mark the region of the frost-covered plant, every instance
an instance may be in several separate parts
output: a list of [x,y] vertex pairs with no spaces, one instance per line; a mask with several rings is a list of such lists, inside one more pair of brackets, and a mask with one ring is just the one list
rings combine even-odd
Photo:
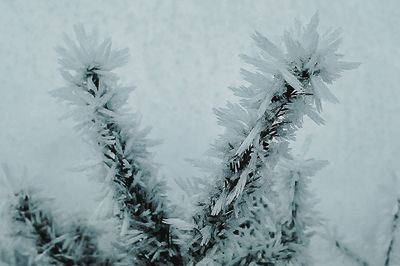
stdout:
[[[104,257],[106,253],[99,249],[98,240],[100,232],[81,219],[69,218],[65,217],[56,219],[54,215],[56,213],[50,204],[51,199],[42,197],[40,192],[36,188],[24,186],[14,180],[10,180],[9,184],[15,183],[13,186],[8,186],[9,192],[8,200],[3,204],[2,215],[5,220],[3,224],[3,231],[1,242],[1,247],[0,260],[11,265],[48,265],[52,264],[61,265],[111,265],[114,261],[110,258]],[[5,166],[7,178],[16,178],[10,174]]]
[[282,208],[283,212],[281,212],[278,221],[278,233],[281,235],[278,237],[280,245],[278,252],[274,254],[277,258],[276,262],[285,261],[291,262],[294,265],[312,265],[312,261],[308,251],[310,241],[310,237],[314,234],[314,227],[320,225],[318,215],[314,210],[315,201],[312,194],[309,190],[310,179],[318,171],[326,165],[328,161],[323,161],[311,159],[295,158],[289,160],[283,159],[278,163],[277,168],[278,175],[275,177],[284,185],[279,189],[280,203],[279,208]]
[[173,243],[174,237],[170,229],[170,225],[163,223],[171,211],[164,195],[164,183],[156,179],[156,167],[148,150],[153,143],[146,138],[149,129],[140,129],[138,119],[126,109],[126,103],[132,88],[119,86],[117,75],[111,71],[127,63],[128,50],[112,50],[110,38],[99,43],[96,31],[88,35],[82,27],[78,26],[74,28],[77,38],[77,43],[65,36],[65,42],[66,46],[57,48],[60,56],[61,73],[68,85],[53,92],[55,96],[73,106],[71,114],[78,123],[78,127],[93,144],[97,147],[102,158],[99,164],[102,169],[101,174],[104,184],[105,194],[104,199],[100,205],[97,214],[102,217],[116,216],[120,221],[121,244],[132,263],[141,264],[180,264],[182,259],[177,245]]
[[[283,51],[258,32],[253,37],[261,52],[258,57],[241,56],[244,60],[255,68],[253,71],[241,70],[247,85],[232,89],[235,95],[241,98],[240,104],[228,103],[227,107],[215,110],[219,120],[219,124],[225,127],[225,132],[214,144],[210,153],[217,157],[219,164],[212,174],[215,180],[213,186],[208,186],[193,218],[193,225],[189,233],[192,237],[184,236],[190,242],[188,252],[193,262],[230,264],[241,263],[260,263],[268,265],[285,264],[308,264],[304,257],[310,235],[307,230],[313,223],[312,211],[306,203],[308,196],[306,186],[309,177],[324,164],[318,161],[308,160],[295,161],[290,153],[289,142],[295,139],[295,131],[303,125],[303,116],[307,116],[320,126],[324,121],[318,114],[322,109],[322,101],[338,102],[326,85],[338,78],[343,70],[353,69],[358,64],[341,61],[341,55],[336,52],[340,43],[338,30],[328,32],[322,35],[317,32],[318,18],[316,14],[305,28],[297,21],[293,30],[285,33],[283,39],[287,50]],[[281,181],[286,182],[286,186],[278,186]],[[282,200],[281,195],[287,196]]]

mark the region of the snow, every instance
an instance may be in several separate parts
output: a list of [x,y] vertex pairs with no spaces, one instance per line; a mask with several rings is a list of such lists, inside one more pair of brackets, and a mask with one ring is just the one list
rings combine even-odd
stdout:
[[[251,37],[256,30],[275,41],[297,16],[305,22],[318,10],[322,29],[341,26],[343,40],[340,50],[349,61],[359,61],[363,64],[356,70],[348,71],[329,88],[338,99],[340,104],[324,105],[323,117],[327,124],[316,127],[312,121],[306,120],[304,129],[300,130],[295,149],[299,148],[307,136],[312,135],[313,140],[307,157],[331,161],[329,165],[319,172],[313,180],[312,187],[321,201],[317,207],[323,217],[352,243],[367,243],[379,217],[374,216],[379,200],[386,194],[376,188],[381,184],[389,181],[394,171],[400,176],[397,166],[400,155],[400,121],[398,117],[400,110],[397,78],[400,67],[400,38],[396,31],[400,26],[400,3],[396,1],[337,1],[333,2],[313,1],[210,1],[134,1],[103,2],[95,5],[88,1],[0,1],[0,39],[2,99],[0,106],[1,140],[0,161],[18,165],[26,165],[29,173],[50,196],[54,196],[60,208],[70,211],[81,208],[89,211],[98,205],[96,200],[101,190],[100,184],[79,172],[70,172],[70,168],[90,160],[90,147],[74,129],[72,121],[57,119],[68,111],[65,106],[56,102],[47,92],[64,85],[58,70],[57,55],[54,48],[62,42],[63,31],[71,35],[74,24],[81,22],[88,28],[97,26],[101,37],[112,36],[114,47],[130,49],[131,57],[126,66],[118,71],[123,84],[137,86],[129,101],[131,108],[142,113],[142,124],[153,127],[151,137],[164,140],[162,144],[153,149],[156,153],[155,160],[163,164],[160,170],[172,189],[171,199],[179,200],[180,193],[173,182],[176,177],[189,177],[200,174],[197,169],[186,163],[184,158],[200,158],[222,129],[217,123],[211,108],[224,106],[226,100],[236,101],[228,87],[241,85],[240,67],[246,66],[237,55],[257,53]],[[367,257],[372,247],[354,247]],[[331,265],[341,265],[346,262],[333,256]],[[316,259],[323,259],[316,246]]]

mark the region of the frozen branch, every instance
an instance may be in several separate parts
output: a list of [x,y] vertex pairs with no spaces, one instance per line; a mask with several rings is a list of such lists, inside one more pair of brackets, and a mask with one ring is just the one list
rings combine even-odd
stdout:
[[[244,60],[256,68],[256,72],[243,71],[244,78],[250,85],[232,89],[236,95],[242,98],[240,104],[228,104],[227,108],[215,110],[220,124],[226,128],[225,134],[218,139],[214,146],[214,153],[222,160],[221,168],[215,170],[215,184],[206,194],[204,201],[199,202],[199,211],[192,217],[197,229],[192,231],[193,237],[189,252],[195,261],[201,261],[210,256],[220,263],[227,263],[223,259],[219,259],[217,253],[226,251],[226,243],[237,234],[237,227],[244,227],[236,221],[249,214],[248,210],[262,197],[265,204],[270,206],[279,191],[272,191],[274,171],[276,164],[283,158],[290,158],[288,143],[295,138],[296,130],[302,126],[304,116],[309,116],[316,124],[322,124],[323,120],[318,114],[322,109],[321,100],[337,102],[337,100],[329,90],[325,83],[330,83],[338,77],[343,70],[354,68],[357,64],[340,61],[340,55],[336,53],[339,42],[337,30],[321,36],[317,33],[318,17],[314,16],[306,28],[296,24],[294,32],[285,32],[284,38],[287,52],[282,51],[259,33],[255,34],[254,39],[261,52],[259,58],[243,56]],[[261,196],[258,191],[268,191],[261,188],[266,185],[270,187],[268,195]],[[243,253],[240,249],[233,253],[234,257]]]
[[120,220],[121,239],[128,255],[134,263],[145,264],[181,264],[182,260],[178,247],[173,241],[174,237],[170,229],[170,225],[163,223],[172,210],[168,208],[164,193],[164,183],[155,178],[156,167],[152,161],[148,148],[152,144],[146,137],[148,130],[139,128],[138,122],[132,120],[133,115],[124,109],[129,95],[131,88],[122,87],[117,83],[118,77],[111,71],[127,62],[128,50],[112,50],[110,39],[99,44],[96,33],[88,35],[81,26],[74,29],[78,40],[78,44],[66,38],[67,48],[58,48],[60,55],[61,72],[68,85],[54,92],[54,95],[68,102],[74,106],[73,116],[84,133],[99,148],[102,155],[103,173],[106,194],[104,200],[100,205],[97,213],[104,217],[115,216]]

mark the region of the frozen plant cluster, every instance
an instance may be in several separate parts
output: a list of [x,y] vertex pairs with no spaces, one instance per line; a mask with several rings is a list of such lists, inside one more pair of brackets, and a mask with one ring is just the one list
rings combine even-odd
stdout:
[[152,162],[148,147],[153,144],[145,138],[149,129],[140,129],[138,121],[126,108],[126,102],[132,89],[118,84],[118,77],[112,71],[126,63],[128,58],[128,50],[111,50],[111,39],[99,42],[97,33],[87,34],[81,25],[74,28],[78,41],[78,45],[65,36],[67,48],[59,47],[60,63],[62,67],[61,74],[67,82],[67,86],[54,91],[53,95],[73,106],[71,114],[77,122],[77,126],[82,132],[97,148],[102,157],[93,167],[99,168],[97,174],[104,184],[104,199],[100,204],[95,215],[100,218],[107,218],[115,216],[120,221],[119,228],[121,237],[118,241],[129,263],[144,264],[148,263],[163,264],[179,264],[182,260],[177,245],[173,243],[169,225],[165,224],[163,220],[169,217],[170,210],[164,196],[164,183],[156,179],[156,169],[157,165]]
[[195,262],[206,265],[211,263],[244,265],[251,264],[276,265],[311,265],[311,260],[307,253],[307,249],[314,227],[319,221],[313,210],[313,203],[308,187],[311,178],[327,162],[310,159],[297,158],[290,153],[289,142],[295,140],[295,132],[303,125],[303,117],[307,116],[320,126],[324,121],[319,114],[322,110],[322,101],[338,102],[327,86],[340,76],[342,71],[354,68],[359,64],[341,61],[342,56],[336,53],[340,43],[339,30],[329,31],[323,35],[317,33],[318,17],[317,13],[305,28],[297,21],[293,29],[284,33],[284,42],[286,49],[282,50],[258,32],[252,37],[260,50],[259,57],[242,56],[245,62],[253,66],[253,71],[241,70],[247,85],[231,89],[241,99],[239,104],[228,103],[227,107],[215,110],[219,120],[219,124],[225,127],[225,133],[218,138],[209,153],[217,158],[216,165],[213,169],[207,163],[205,171],[211,171],[215,186],[206,187],[192,219],[193,227],[189,241],[189,253]]
[[[182,213],[182,209],[169,203],[165,183],[157,175],[158,166],[153,160],[149,148],[158,143],[147,138],[149,129],[141,128],[138,116],[129,111],[127,100],[133,88],[122,86],[114,70],[128,62],[128,50],[112,49],[111,39],[99,40],[96,30],[89,33],[81,26],[75,26],[76,41],[65,36],[64,45],[57,48],[59,54],[60,72],[66,83],[65,87],[53,91],[52,95],[69,105],[71,111],[65,116],[74,118],[77,129],[93,148],[93,161],[84,167],[103,184],[103,199],[94,213],[80,219],[61,217],[40,194],[35,188],[18,185],[10,186],[8,200],[3,206],[5,234],[1,236],[2,243],[6,242],[11,245],[1,245],[0,261],[13,265],[41,265],[45,264],[68,265],[313,265],[309,251],[310,241],[321,221],[314,209],[315,201],[309,187],[312,177],[328,162],[305,158],[306,152],[294,156],[289,147],[306,116],[319,125],[325,123],[320,115],[323,101],[339,102],[327,86],[340,77],[343,71],[355,68],[359,64],[342,61],[342,55],[337,52],[340,42],[340,30],[331,30],[321,35],[317,31],[318,15],[314,15],[305,27],[298,20],[292,29],[283,34],[285,49],[281,49],[259,33],[255,33],[253,38],[259,50],[258,57],[242,56],[250,70],[241,70],[246,84],[231,91],[240,98],[239,104],[227,103],[227,107],[215,110],[219,123],[226,130],[212,145],[209,154],[215,158],[210,161],[193,161],[209,176],[199,182],[188,181],[187,190],[195,203],[190,213]],[[395,265],[398,259],[393,255],[398,233],[398,206],[393,216],[385,265]],[[354,261],[366,265],[364,261],[336,239],[335,246]],[[106,233],[112,236],[106,245],[99,239]],[[5,166],[5,180],[15,179]],[[211,184],[204,185],[211,178]]]

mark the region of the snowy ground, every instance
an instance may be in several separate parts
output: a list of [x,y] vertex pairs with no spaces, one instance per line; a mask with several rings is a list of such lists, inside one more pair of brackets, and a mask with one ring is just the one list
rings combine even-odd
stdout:
[[[398,89],[398,72],[400,68],[400,39],[398,32],[400,25],[400,1],[377,1],[188,1],[109,1],[94,5],[92,1],[11,1],[1,0],[0,5],[0,75],[1,93],[0,116],[0,160],[17,166],[26,165],[32,178],[38,181],[47,194],[55,196],[60,208],[69,208],[88,210],[96,204],[95,198],[99,193],[99,186],[83,174],[70,172],[69,168],[86,160],[89,155],[89,147],[74,130],[71,121],[57,120],[67,109],[56,102],[47,92],[64,84],[57,70],[57,56],[53,48],[62,40],[62,32],[72,33],[72,25],[81,22],[88,28],[95,26],[106,36],[112,35],[116,47],[128,47],[131,52],[131,59],[127,66],[119,71],[122,82],[138,87],[129,100],[133,110],[142,112],[144,126],[153,126],[152,137],[164,140],[163,144],[154,149],[156,161],[163,164],[159,172],[174,186],[173,179],[177,177],[190,177],[199,173],[183,159],[201,157],[220,131],[211,108],[222,106],[226,100],[235,100],[227,87],[241,84],[239,69],[245,66],[236,55],[243,53],[254,54],[254,47],[249,36],[256,30],[277,41],[283,30],[291,26],[296,16],[307,22],[315,11],[319,10],[322,29],[340,26],[343,30],[343,44],[341,50],[348,60],[363,62],[358,69],[347,73],[331,87],[340,100],[339,104],[325,106],[323,116],[327,122],[324,127],[317,127],[308,121],[300,132],[297,144],[301,144],[306,136],[310,135],[314,138],[308,156],[328,160],[331,164],[316,176],[313,186],[321,202],[318,206],[321,215],[352,243],[360,243],[354,247],[373,262],[377,251],[371,241],[376,231],[376,224],[387,217],[378,216],[377,210],[390,189],[400,189],[390,184],[392,173],[400,174],[397,166],[400,155],[400,109]],[[340,257],[325,257],[320,245],[314,245],[313,252],[321,265],[351,265]],[[180,199],[177,191],[171,199]],[[380,188],[383,183],[389,188]]]

